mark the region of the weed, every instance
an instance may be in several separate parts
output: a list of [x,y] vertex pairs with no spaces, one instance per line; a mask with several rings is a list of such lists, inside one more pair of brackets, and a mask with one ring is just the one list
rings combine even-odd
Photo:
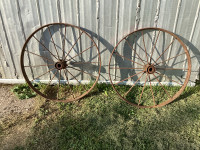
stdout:
[[39,113],[40,116],[43,116],[48,114],[49,110],[44,108],[40,108]]
[[13,149],[15,150],[24,150],[26,149],[20,146],[18,146]]
[[0,136],[3,132],[3,128],[0,123]]
[[22,99],[26,99],[31,98],[36,96],[36,93],[27,85],[29,84],[18,84],[20,85],[15,85],[13,89],[11,90],[18,98],[22,100]]

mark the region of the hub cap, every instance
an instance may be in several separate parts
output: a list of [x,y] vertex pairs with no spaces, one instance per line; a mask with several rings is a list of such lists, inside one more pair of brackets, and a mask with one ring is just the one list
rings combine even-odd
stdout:
[[61,61],[63,60],[60,61],[55,63],[55,68],[59,70],[64,69],[68,66],[66,62],[67,61]]
[[144,72],[149,74],[153,74],[156,70],[157,69],[153,66],[155,65],[149,64],[148,64],[144,66]]

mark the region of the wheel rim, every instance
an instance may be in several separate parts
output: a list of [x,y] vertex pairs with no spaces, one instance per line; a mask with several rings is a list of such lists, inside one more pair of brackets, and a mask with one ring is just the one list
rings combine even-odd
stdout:
[[[101,60],[99,51],[96,44],[92,38],[85,31],[78,27],[69,24],[59,23],[51,23],[53,24],[48,24],[41,27],[32,33],[26,41],[23,47],[21,54],[21,67],[23,75],[25,79],[28,84],[35,92],[44,97],[51,100],[62,102],[68,102],[72,101],[77,100],[88,94],[93,88],[97,82],[99,78],[101,65]],[[43,84],[36,84],[40,82]],[[73,86],[70,84],[77,84]],[[72,93],[73,90],[76,93]],[[80,84],[84,84],[80,86]]]
[[[112,52],[109,63],[109,76],[112,86],[119,96],[125,101],[130,104],[141,108],[152,107],[160,107],[165,105],[171,102],[177,98],[183,91],[187,85],[190,77],[191,71],[191,62],[189,54],[187,49],[183,42],[174,34],[166,30],[159,28],[144,28],[136,31],[132,32],[121,39]],[[123,83],[129,84],[125,90],[121,90],[122,85],[119,85]],[[175,90],[167,86],[169,83],[176,86]],[[140,81],[143,86],[137,86]],[[152,86],[154,85],[161,85],[159,86]]]

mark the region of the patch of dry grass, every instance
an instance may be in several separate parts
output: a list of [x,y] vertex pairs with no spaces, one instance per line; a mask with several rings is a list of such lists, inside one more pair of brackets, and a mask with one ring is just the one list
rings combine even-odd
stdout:
[[56,103],[49,101],[45,101],[43,98],[37,97],[37,101],[41,102],[34,113],[34,117],[30,118],[33,122],[32,131],[24,145],[16,147],[15,149],[72,149],[122,149],[199,149],[200,142],[200,132],[199,128],[200,124],[200,86],[186,88],[183,94],[174,102],[163,107],[154,109],[139,109],[129,105],[120,99],[109,85],[102,84],[96,86],[94,91],[84,98],[82,100],[70,103]]

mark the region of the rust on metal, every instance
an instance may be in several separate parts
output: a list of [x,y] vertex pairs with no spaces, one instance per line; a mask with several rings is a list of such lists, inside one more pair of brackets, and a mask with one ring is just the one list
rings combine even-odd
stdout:
[[[100,75],[101,63],[101,59],[99,49],[94,41],[87,32],[80,28],[76,26],[64,23],[51,23],[40,27],[31,34],[26,41],[22,49],[20,61],[21,65],[22,72],[25,79],[29,86],[38,94],[50,100],[61,102],[68,102],[77,100],[83,97],[89,93],[93,88],[98,81]],[[61,80],[66,77],[66,82],[65,84],[69,86],[71,93],[73,90],[70,84],[70,80],[76,80],[80,85],[81,83],[73,72],[77,71],[80,73],[86,74],[94,78],[94,81],[90,88],[85,88],[84,86],[84,90],[81,94],[76,94],[70,93],[70,96],[65,98],[66,99],[61,98],[61,92],[60,94],[61,86]],[[89,61],[84,61],[81,57],[81,61],[75,62],[75,58],[80,57],[87,51],[91,50],[92,47],[95,52],[97,60],[93,62]],[[86,64],[97,64],[98,69],[97,71],[97,75],[94,76],[91,71],[81,70],[72,66],[77,63],[81,65]],[[34,56],[43,61],[46,60],[46,64],[29,65],[25,65],[25,58],[26,52]],[[49,78],[43,79],[48,81],[44,90],[44,91],[40,90],[34,86],[33,82],[41,77],[45,78],[45,75],[51,72],[54,74]],[[73,47],[81,47],[78,41],[80,41],[83,34],[88,39],[92,46],[86,48],[80,52],[72,52],[75,48]],[[33,73],[32,76],[35,77],[31,80],[25,68],[33,67],[38,69],[45,66],[49,69],[38,76]],[[27,49],[30,44],[33,39],[37,42],[37,44],[41,45],[49,56],[43,56],[37,53],[38,49],[31,49],[35,52],[30,51],[30,49]],[[44,92],[52,83],[53,79],[55,79],[58,81],[56,83],[58,87],[56,96],[52,96]],[[78,29],[79,37],[75,39],[75,42],[69,44],[69,41],[67,34],[67,28],[74,31]],[[40,41],[44,41],[41,33],[46,30],[47,30],[50,36],[49,42],[53,43],[54,49],[50,49],[47,45],[50,43],[44,43]],[[56,27],[60,33],[61,45],[57,45],[56,38],[53,38],[53,35]],[[40,34],[41,38],[40,40],[35,36]],[[64,48],[68,43],[70,48],[70,49]],[[62,57],[59,56],[59,48],[62,53]],[[71,75],[72,79],[69,79],[68,75]],[[63,26],[64,33],[61,33]],[[56,52],[56,56],[52,51]],[[52,26],[53,30],[50,29]],[[49,38],[48,36],[44,38]],[[50,64],[47,62],[51,62]],[[57,80],[56,78],[57,75]]]
[[[143,28],[130,33],[122,38],[117,44],[114,48],[111,54],[109,62],[109,78],[113,88],[117,93],[121,99],[134,106],[141,108],[151,108],[160,107],[165,105],[171,102],[177,98],[183,91],[187,85],[190,77],[191,71],[191,61],[189,53],[186,46],[180,39],[180,38],[173,33],[164,29],[158,28]],[[146,74],[142,90],[139,98],[138,102],[131,100],[127,99],[127,95],[130,93],[133,88],[141,79]],[[179,91],[172,95],[171,96],[168,90],[158,78],[159,76],[164,77],[169,80],[173,81],[173,82],[178,84],[180,87]],[[123,79],[114,82],[114,79],[112,79],[111,70],[113,69],[121,69],[129,71],[131,70],[136,73],[132,75],[130,74]],[[175,59],[182,55],[186,55],[187,63],[186,67],[184,68],[171,67],[166,64],[170,60]],[[117,52],[118,46],[122,43],[127,43],[129,47],[133,50],[134,54],[139,58],[138,60],[130,58],[124,55],[123,50],[121,53]],[[177,52],[178,54],[173,55],[167,59],[164,58],[164,55],[173,44],[176,40],[180,45],[183,50],[183,53]],[[179,81],[175,81],[167,76],[166,71],[171,71],[172,76],[175,70],[180,71],[184,70],[185,76],[183,83]],[[152,105],[147,105],[143,104],[142,97],[144,95],[145,87],[147,87],[147,82],[150,87],[150,91],[152,96]],[[113,66],[112,61],[116,55],[122,59],[129,61],[133,66],[123,67]],[[159,103],[159,98],[155,96],[157,91],[153,91],[152,80],[156,81],[156,85],[160,85],[164,93],[163,97],[168,97],[163,101]],[[163,50],[156,47],[160,41],[159,42],[159,38],[163,37],[165,35],[169,35],[172,40]],[[142,55],[136,49],[136,45],[133,49],[133,43],[127,40],[132,35],[134,35],[138,41],[142,41],[143,49],[141,49],[141,46],[137,46],[145,53]],[[119,83],[129,80],[135,83],[123,94],[122,91],[118,91],[119,88],[116,88],[116,86],[120,86]],[[152,39],[152,47],[149,48],[147,47],[148,43],[144,37],[144,33],[148,33],[149,32],[158,33],[155,37],[155,43]],[[153,58],[155,55],[155,51],[157,51],[158,58]],[[159,73],[159,71],[164,71],[164,73]],[[152,50],[150,52],[146,51],[150,49]],[[138,70],[142,70],[142,72],[138,72]],[[137,78],[137,80],[134,81],[134,78]],[[140,69],[136,66],[139,65]],[[161,37],[161,33],[163,34]],[[151,34],[147,34],[148,36]],[[142,62],[143,64],[139,63]]]
[[155,69],[154,65],[150,64],[145,64],[143,68],[145,73],[152,74],[156,71],[156,67]]
[[66,61],[61,60],[55,63],[55,68],[59,70],[63,69],[67,69],[66,68],[68,65]]

